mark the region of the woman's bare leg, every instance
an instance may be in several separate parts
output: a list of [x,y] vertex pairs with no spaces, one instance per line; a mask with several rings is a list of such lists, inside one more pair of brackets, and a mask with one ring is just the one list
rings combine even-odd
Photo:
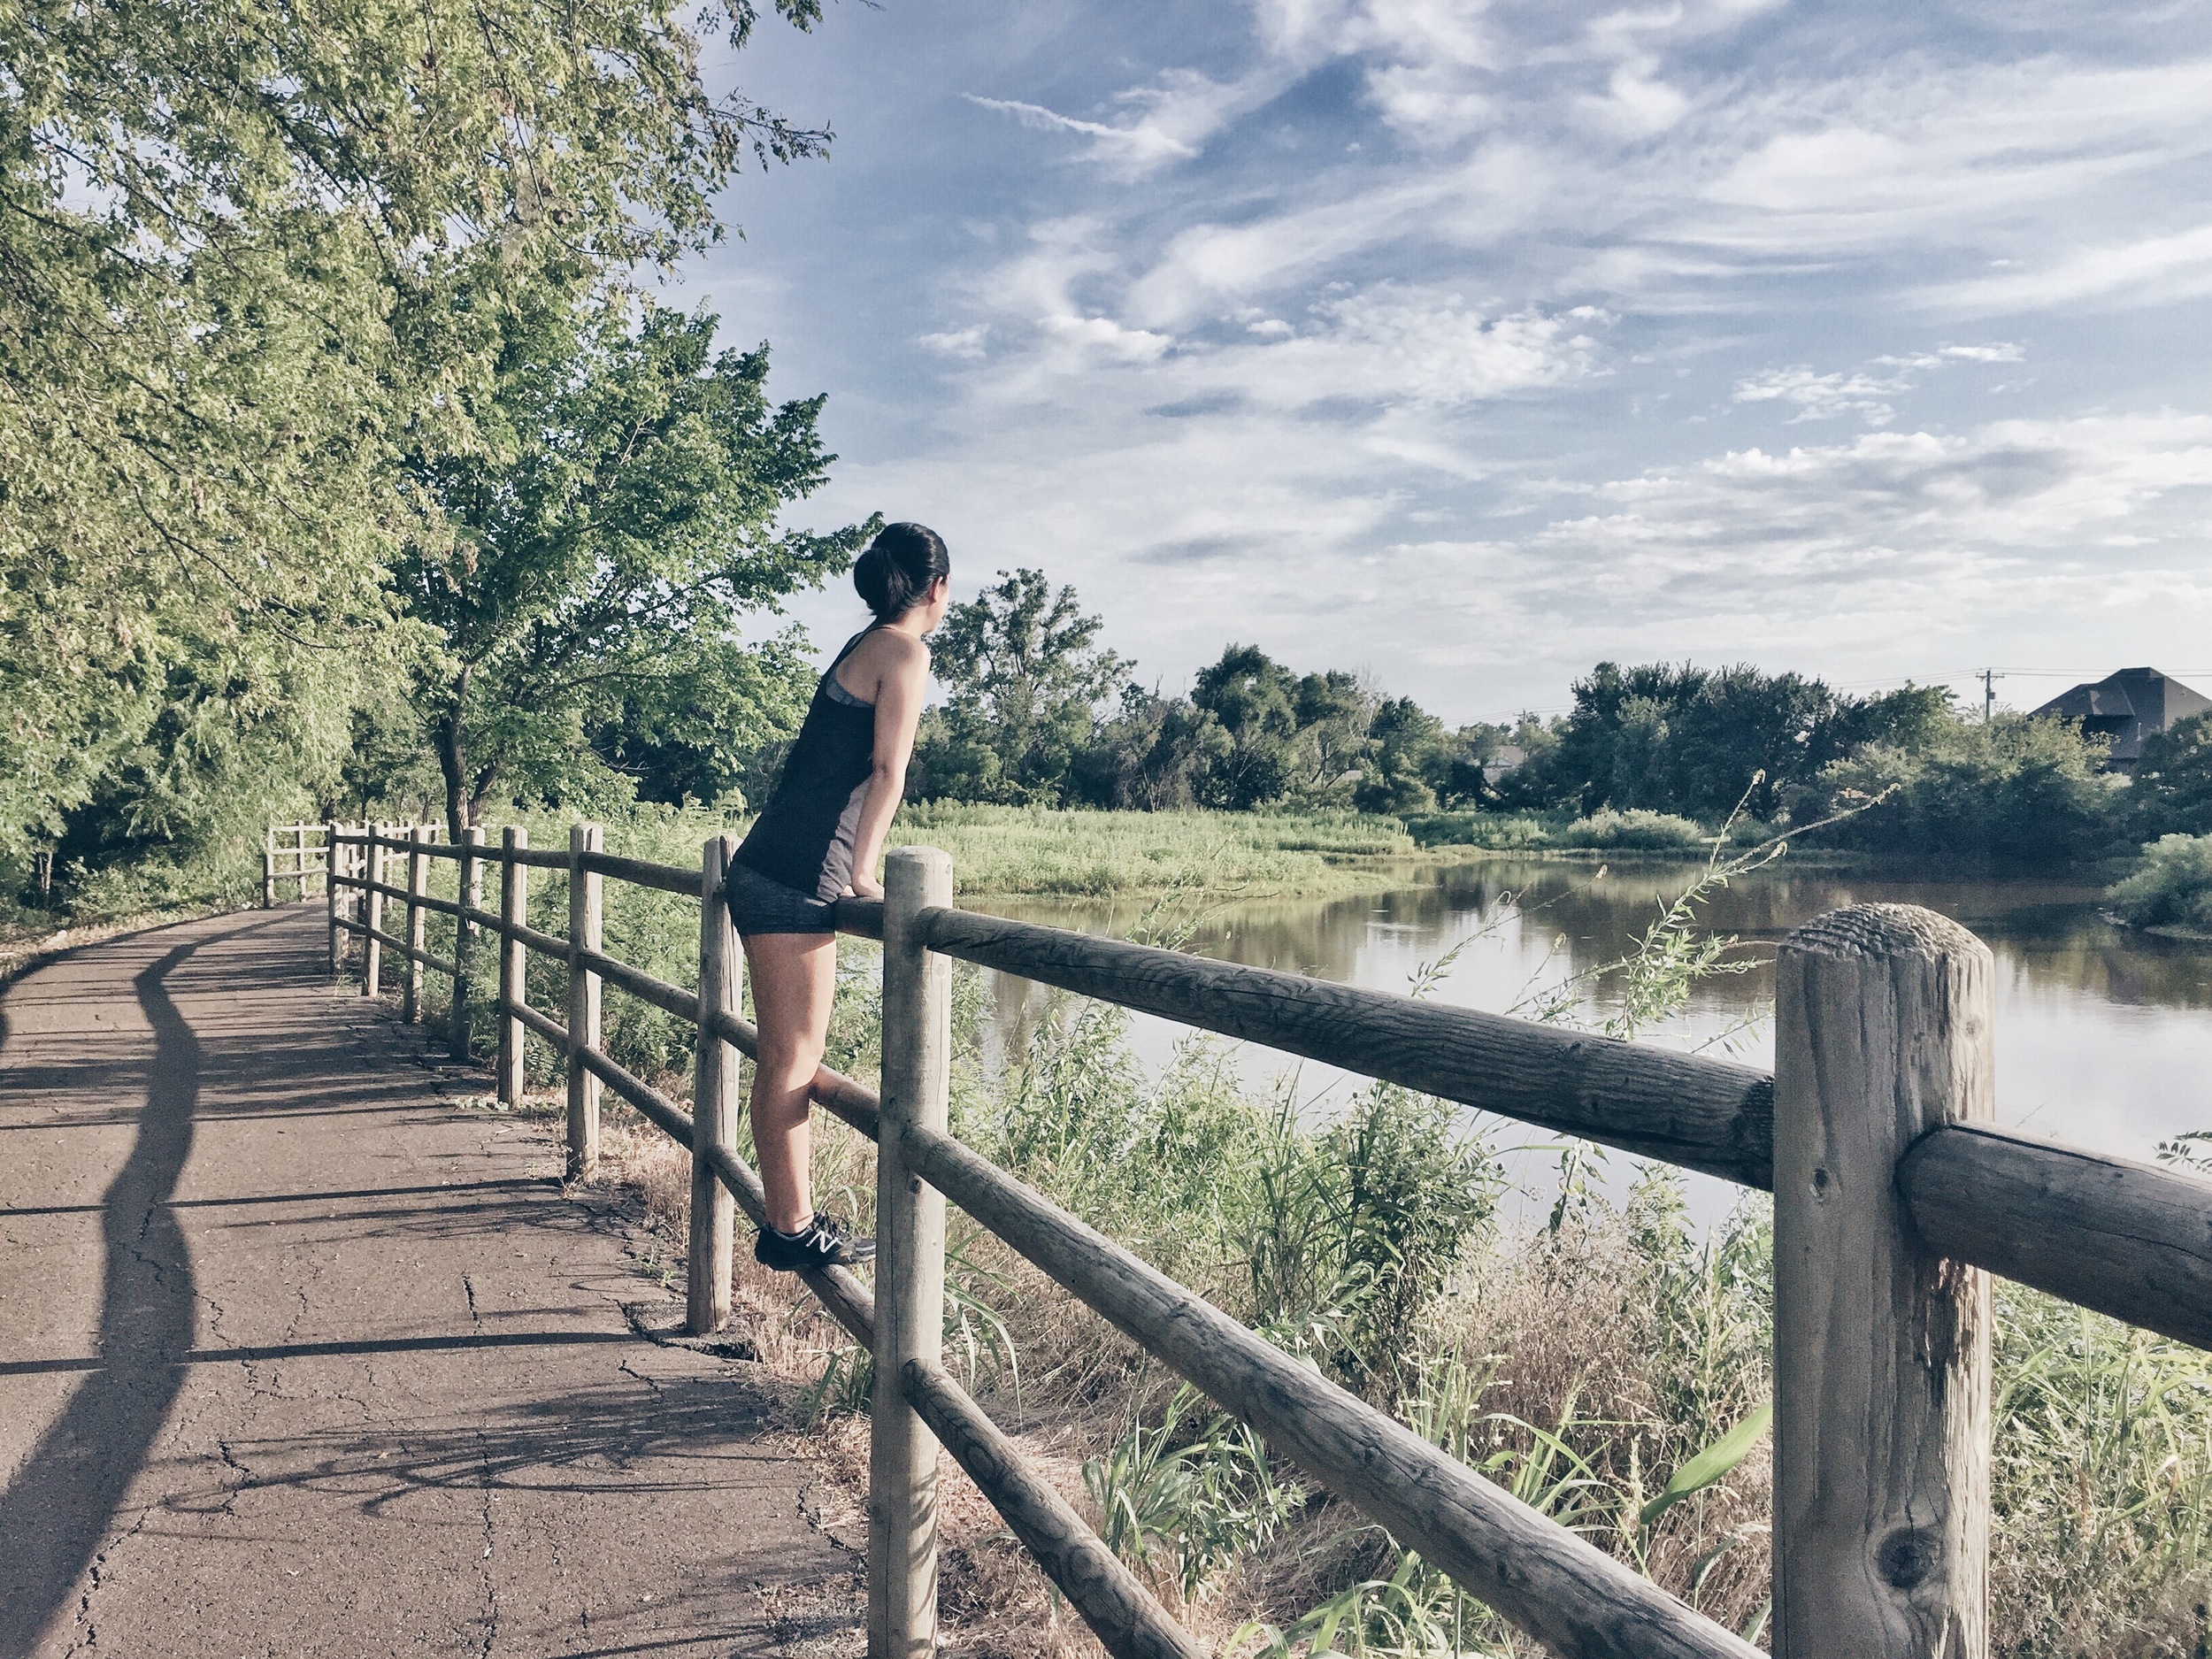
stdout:
[[751,1098],[751,1121],[771,1226],[783,1233],[796,1233],[814,1214],[810,1193],[810,1084],[823,1056],[834,990],[835,939],[833,934],[762,933],[743,938],[760,1039]]

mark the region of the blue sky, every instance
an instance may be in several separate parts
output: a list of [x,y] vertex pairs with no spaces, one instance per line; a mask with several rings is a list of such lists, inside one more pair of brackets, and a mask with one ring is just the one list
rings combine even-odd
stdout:
[[[2079,675],[2144,662],[2212,681],[2212,396],[2205,374],[2212,310],[2212,12],[2201,8],[1685,1],[1639,8],[1432,0],[1273,0],[1202,5],[842,0],[810,36],[772,24],[717,73],[791,116],[835,128],[832,158],[738,181],[722,205],[744,234],[687,266],[672,300],[718,310],[731,342],[772,341],[780,396],[824,391],[837,480],[804,516],[819,524],[878,511],[933,524],[953,547],[958,593],[1018,564],[1074,585],[1144,680],[1177,687],[1231,640],[1256,641],[1297,668],[1352,667],[1456,720],[1564,706],[1570,680],[1598,658],[1756,662],[1861,687],[2010,668],[2000,697],[2030,706]],[[794,607],[821,639],[857,611],[842,589]]]

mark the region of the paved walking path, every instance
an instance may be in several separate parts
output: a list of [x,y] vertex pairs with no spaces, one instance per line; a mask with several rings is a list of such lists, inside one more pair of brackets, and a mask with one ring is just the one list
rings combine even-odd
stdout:
[[739,1366],[636,1337],[623,1306],[662,1296],[625,1256],[620,1220],[558,1193],[550,1148],[507,1119],[455,1105],[483,1080],[426,1069],[422,1040],[326,981],[320,905],[219,918],[111,940],[46,965],[0,995],[0,1659],[89,1655],[173,1659],[403,1655],[711,1656],[856,1652],[854,1559],[806,1522],[807,1466],[765,1440],[772,1402]]

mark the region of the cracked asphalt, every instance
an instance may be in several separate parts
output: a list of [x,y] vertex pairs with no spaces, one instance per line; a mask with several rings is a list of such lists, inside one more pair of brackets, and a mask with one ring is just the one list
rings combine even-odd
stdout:
[[90,1655],[189,1659],[396,1655],[719,1656],[857,1653],[857,1559],[806,1520],[812,1468],[769,1433],[774,1399],[740,1363],[639,1338],[624,1307],[667,1300],[626,1251],[624,1217],[558,1190],[555,1149],[499,1115],[459,1109],[483,1076],[435,1067],[421,1037],[326,977],[320,904],[207,919],[104,941],[47,964],[0,995],[0,1659]]

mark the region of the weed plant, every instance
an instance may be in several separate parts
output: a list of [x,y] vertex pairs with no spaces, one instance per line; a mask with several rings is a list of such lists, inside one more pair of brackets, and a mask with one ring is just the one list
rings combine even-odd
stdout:
[[[1660,1166],[1638,1170],[1617,1202],[1593,1175],[1595,1148],[1569,1143],[1542,1222],[1509,1224],[1500,1153],[1451,1103],[1378,1084],[1323,1113],[1303,1103],[1294,1074],[1256,1095],[1217,1041],[1192,1036],[1156,1071],[1135,1060],[1123,1010],[1056,994],[1013,1052],[986,1057],[983,975],[956,971],[955,1132],[983,1153],[1462,1460],[1753,1641],[1764,1642],[1769,1608],[1771,1206],[1755,1194],[1711,1227],[1693,1227],[1681,1181]],[[956,1225],[948,1276],[947,1358],[1132,1563],[1204,1639],[1241,1654],[1509,1655],[1532,1649],[1416,1552],[1327,1496],[989,1237]],[[2212,1363],[2203,1355],[2008,1285],[1998,1293],[1993,1649],[2008,1659],[2198,1659],[2212,1648]],[[1601,1000],[1617,1036],[1663,1025],[1703,976],[1732,970],[1742,952],[1698,926],[1703,898],[1774,849],[1716,852],[1631,951],[1532,1013],[1563,1019]],[[806,1381],[799,1408],[828,1448],[868,1401],[868,1366],[804,1298],[741,1262],[737,1303],[762,1354]],[[970,1647],[1010,1656],[1093,1651],[986,1523],[948,1554]],[[695,957],[696,904],[609,885],[608,950],[683,986]],[[618,1058],[680,1095],[688,1085],[689,1028],[608,991],[607,1034]],[[683,1156],[613,1109],[610,1141],[674,1250],[683,1238]],[[831,1064],[872,1076],[879,1014],[872,949],[843,941]],[[818,1185],[865,1223],[872,1184],[866,1143],[826,1120],[818,1126]],[[687,863],[710,827],[671,818],[615,850]],[[558,932],[567,900],[557,872],[533,872],[532,924]],[[559,1015],[560,966],[533,962],[533,999]],[[1150,933],[1172,944],[1179,930],[1156,915]]]

